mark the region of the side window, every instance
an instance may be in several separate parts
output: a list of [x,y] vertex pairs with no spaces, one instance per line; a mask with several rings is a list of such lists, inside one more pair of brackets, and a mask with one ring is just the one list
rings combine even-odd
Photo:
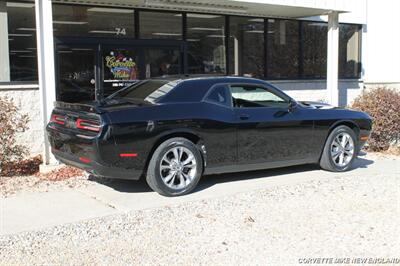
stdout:
[[239,108],[250,107],[287,107],[288,103],[287,101],[274,93],[262,87],[252,86],[243,86],[232,85],[230,88],[233,100],[234,106]]
[[206,100],[207,101],[209,102],[227,106],[229,106],[231,105],[229,97],[230,97],[226,87],[222,85],[218,86],[217,86],[211,89],[211,92],[207,95]]

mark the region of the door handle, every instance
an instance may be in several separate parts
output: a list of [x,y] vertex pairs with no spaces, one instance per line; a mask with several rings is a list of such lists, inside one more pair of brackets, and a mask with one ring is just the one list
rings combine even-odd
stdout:
[[249,115],[245,114],[240,114],[239,117],[241,120],[247,120],[251,117]]

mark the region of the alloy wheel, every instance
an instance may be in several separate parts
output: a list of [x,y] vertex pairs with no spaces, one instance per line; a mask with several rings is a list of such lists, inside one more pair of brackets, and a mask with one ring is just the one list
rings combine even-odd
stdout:
[[354,145],[354,141],[350,134],[344,132],[339,134],[338,134],[334,139],[331,145],[331,149],[330,151],[332,160],[336,166],[343,167],[347,166],[351,161],[353,157],[355,149]]
[[160,162],[160,173],[162,180],[166,186],[172,189],[182,189],[188,186],[192,182],[195,177],[197,173],[197,163],[194,154],[188,149],[182,146],[178,146],[170,149],[165,153]]

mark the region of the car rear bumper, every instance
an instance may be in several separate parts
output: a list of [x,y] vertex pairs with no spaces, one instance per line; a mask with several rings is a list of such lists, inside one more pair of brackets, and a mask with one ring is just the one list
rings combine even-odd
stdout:
[[106,166],[99,163],[95,161],[88,161],[82,162],[82,157],[79,158],[73,155],[53,150],[52,152],[57,160],[63,163],[83,170],[94,175],[114,179],[120,179],[139,180],[142,175],[142,171],[129,170]]
[[[108,161],[106,162],[100,159],[104,157],[109,158],[100,154],[102,152],[101,145],[94,139],[90,140],[86,139],[82,139],[69,133],[61,132],[55,129],[47,128],[48,137],[52,150],[52,152],[57,160],[63,163],[86,171],[94,175],[108,178],[138,180],[143,175],[143,170],[122,167],[121,162],[115,161]],[[111,150],[113,149],[111,145]]]

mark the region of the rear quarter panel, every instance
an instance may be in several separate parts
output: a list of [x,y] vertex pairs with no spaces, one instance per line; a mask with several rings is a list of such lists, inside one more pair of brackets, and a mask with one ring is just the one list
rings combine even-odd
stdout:
[[149,159],[156,146],[160,141],[168,136],[178,133],[186,133],[196,135],[206,147],[206,161],[208,166],[223,166],[229,164],[235,163],[237,159],[236,138],[236,131],[233,122],[233,113],[231,109],[221,106],[200,102],[198,103],[179,103],[127,109],[108,113],[108,118],[111,123],[110,125],[112,134],[115,140],[115,148],[118,153],[136,153],[139,155],[135,159],[129,158],[123,159],[119,159],[119,164],[126,169],[131,168],[144,170]]

